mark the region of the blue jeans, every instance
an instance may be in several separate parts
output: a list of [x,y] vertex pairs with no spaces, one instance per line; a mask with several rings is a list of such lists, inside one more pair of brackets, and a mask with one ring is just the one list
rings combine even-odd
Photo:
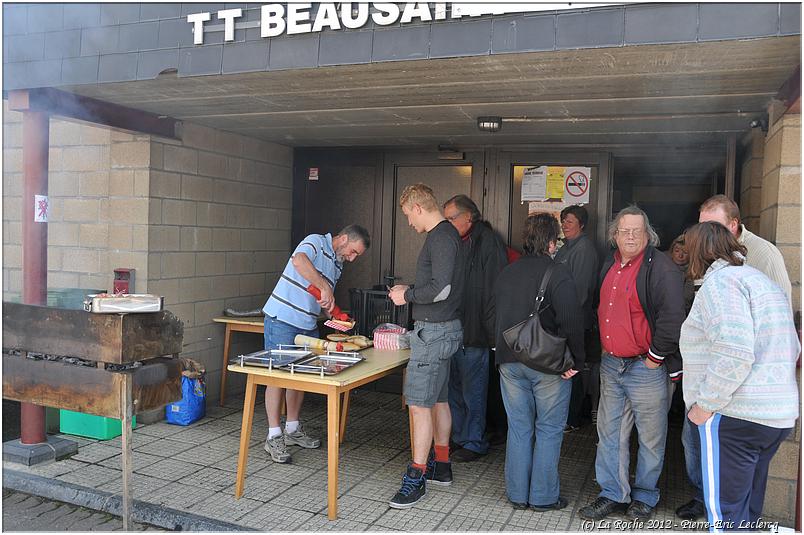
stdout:
[[519,362],[501,364],[499,368],[501,379],[501,391],[508,418],[508,430],[505,465],[506,492],[509,499],[514,502],[535,505],[549,505],[557,502],[559,497],[559,481],[558,466],[564,429],[569,407],[572,382],[557,375],[549,375],[531,369]]
[[452,418],[452,440],[466,449],[484,455],[488,452],[489,444],[484,438],[486,423],[487,391],[489,376],[489,349],[478,347],[462,347],[452,355],[450,369],[449,394],[449,402]]
[[[647,367],[642,357],[623,359],[604,353],[601,362],[601,395],[597,420],[597,427],[599,438],[595,464],[597,481],[601,488],[600,496],[622,503],[638,500],[654,508],[660,499],[657,484],[663,465],[667,433],[668,387],[669,378],[663,366],[652,370]],[[630,486],[629,475],[630,454],[629,440],[634,423],[637,429],[639,446],[634,486]]]
[[265,314],[264,321],[264,349],[277,349],[279,345],[294,345],[294,339],[296,335],[300,334],[318,338],[318,329],[306,330],[298,328],[278,320]]
[[681,439],[684,450],[687,477],[689,481],[695,490],[694,499],[703,503],[700,438],[699,433],[698,426],[692,423],[685,415],[684,419]]

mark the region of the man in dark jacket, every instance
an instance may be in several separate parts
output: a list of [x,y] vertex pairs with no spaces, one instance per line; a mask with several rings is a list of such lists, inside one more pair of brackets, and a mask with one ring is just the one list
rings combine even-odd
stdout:
[[475,203],[467,195],[456,195],[444,203],[444,216],[458,231],[468,254],[462,307],[463,345],[452,357],[449,387],[449,401],[452,417],[452,441],[462,447],[452,454],[452,460],[458,462],[471,462],[488,452],[489,444],[485,437],[487,398],[489,375],[489,351],[494,346],[495,328],[495,313],[492,295],[494,282],[507,263],[505,246],[486,222],[481,220],[481,214]]
[[[659,500],[658,480],[663,467],[670,396],[668,380],[680,380],[682,367],[678,346],[681,325],[684,321],[683,278],[668,256],[656,250],[659,240],[645,213],[635,205],[620,210],[609,229],[609,236],[617,251],[605,262],[601,271],[598,318],[603,354],[601,364],[601,396],[597,422],[599,441],[596,458],[596,479],[602,490],[597,499],[579,510],[579,515],[586,520],[598,520],[616,512],[624,512],[629,520],[644,521],[650,517]],[[629,482],[629,439],[634,423],[638,431],[639,446],[634,485]]]

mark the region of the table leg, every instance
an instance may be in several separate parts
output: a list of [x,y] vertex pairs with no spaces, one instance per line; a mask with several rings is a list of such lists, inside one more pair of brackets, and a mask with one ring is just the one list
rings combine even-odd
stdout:
[[121,439],[122,443],[121,467],[122,471],[122,509],[123,531],[130,531],[132,508],[132,497],[130,488],[132,477],[132,431],[133,403],[132,399],[133,387],[133,379],[131,373],[122,373],[121,395],[122,400],[122,435]]
[[226,384],[227,371],[231,334],[231,328],[230,324],[226,324],[223,351],[223,359],[221,371],[221,380],[220,389],[219,406],[223,406],[224,404]]
[[348,413],[349,402],[350,396],[350,391],[348,390],[343,393],[343,398],[341,411],[340,426],[340,438],[339,442],[342,443],[344,439],[345,435],[345,430]]
[[339,409],[340,399],[340,395],[334,387],[329,390],[327,397],[328,403],[327,417],[328,435],[327,443],[328,447],[328,518],[333,521],[337,519],[338,474],[339,452],[339,441],[340,413]]
[[253,378],[253,374],[248,374],[245,395],[242,421],[240,445],[239,449],[235,493],[235,498],[238,499],[242,496],[243,492],[249,445],[251,434],[255,399],[257,386]]

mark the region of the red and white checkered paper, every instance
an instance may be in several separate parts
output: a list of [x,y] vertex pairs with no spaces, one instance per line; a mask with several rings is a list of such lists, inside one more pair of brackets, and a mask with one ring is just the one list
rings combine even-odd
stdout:
[[389,350],[403,349],[403,345],[407,348],[407,344],[400,344],[400,340],[407,331],[408,330],[400,326],[395,328],[379,328],[374,330],[373,337],[374,346],[376,349]]

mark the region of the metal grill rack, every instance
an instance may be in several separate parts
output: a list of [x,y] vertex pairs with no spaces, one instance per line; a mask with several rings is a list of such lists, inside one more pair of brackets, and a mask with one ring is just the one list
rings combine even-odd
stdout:
[[270,370],[274,368],[283,368],[292,363],[297,361],[315,355],[310,351],[308,346],[294,345],[279,345],[278,349],[257,351],[252,353],[238,356],[230,361],[230,363],[242,366],[255,366],[266,367]]
[[287,366],[291,373],[297,373],[295,372],[317,374],[322,377],[339,373],[365,360],[365,358],[361,356],[356,352],[347,352],[329,351],[324,355],[315,355],[292,363]]

